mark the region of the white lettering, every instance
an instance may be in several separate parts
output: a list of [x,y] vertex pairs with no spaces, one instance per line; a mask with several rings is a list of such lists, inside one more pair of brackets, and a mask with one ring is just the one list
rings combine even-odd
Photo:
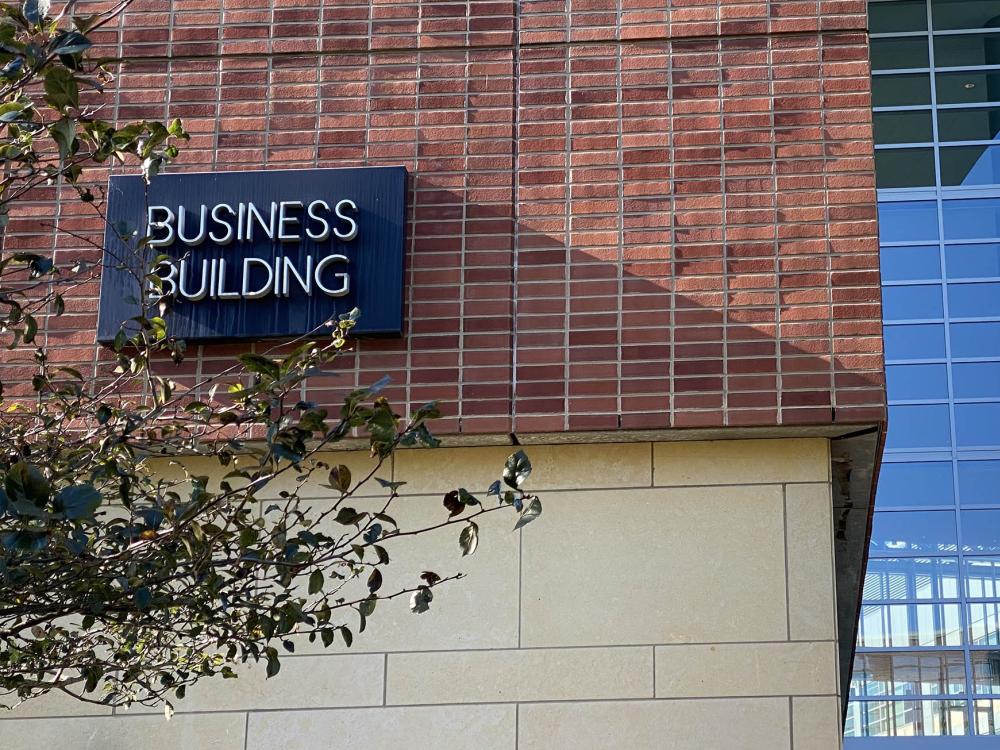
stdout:
[[[241,296],[246,299],[256,299],[264,297],[270,292],[275,275],[273,270],[270,265],[266,260],[254,257],[244,257]],[[250,268],[251,264],[256,264],[262,266],[266,270],[267,276],[267,281],[258,290],[250,290],[251,276]]]
[[337,217],[348,224],[349,228],[345,233],[336,228],[334,229],[334,233],[341,241],[349,241],[354,239],[358,233],[358,224],[354,219],[344,214],[344,211],[348,208],[354,212],[358,211],[356,204],[351,200],[345,199],[340,201],[336,204],[334,212]]
[[275,237],[275,221],[277,214],[277,204],[272,201],[269,218],[266,222],[263,216],[253,202],[247,203],[247,211],[245,237],[247,241],[253,241],[254,237],[254,221],[262,228],[269,239],[273,240]]
[[310,219],[320,224],[322,228],[319,232],[313,232],[310,228],[306,227],[306,233],[309,238],[318,241],[324,241],[330,236],[331,228],[327,220],[316,213],[316,209],[321,207],[323,210],[328,212],[330,208],[326,201],[320,199],[310,203],[307,208],[307,213]]
[[188,264],[188,260],[183,259],[180,263],[178,290],[181,297],[193,301],[199,301],[208,295],[209,289],[209,269],[208,271],[209,261],[203,258],[201,265],[201,278],[200,285],[197,292],[192,293],[186,289],[185,281],[186,271]]
[[329,288],[324,285],[322,281],[322,274],[326,267],[332,263],[339,262],[348,263],[349,261],[346,256],[339,254],[332,254],[325,257],[317,263],[314,274],[315,285],[323,292],[329,296],[334,297],[341,297],[347,295],[350,289],[350,279],[349,274],[343,272],[334,274],[334,278],[339,279],[341,283],[340,288]]
[[185,244],[189,246],[195,246],[203,242],[207,234],[206,220],[207,206],[200,205],[199,226],[198,233],[193,237],[189,238],[184,235],[187,218],[187,212],[182,204],[178,209],[177,224],[177,237]]
[[224,235],[219,236],[212,232],[208,234],[211,241],[219,245],[224,245],[228,244],[233,240],[235,233],[232,224],[221,217],[219,214],[223,210],[234,216],[237,214],[230,205],[223,203],[215,205],[211,212],[211,218],[218,224],[225,227],[226,231]]
[[286,232],[286,223],[296,227],[300,220],[296,217],[287,215],[287,209],[296,208],[301,208],[304,204],[300,201],[283,201],[279,204],[278,227],[278,239],[285,242],[299,240],[302,235],[298,232],[293,233],[290,231]]
[[[147,213],[147,231],[149,235],[148,247],[156,247],[168,245],[174,241],[175,235],[173,224],[175,216],[172,210],[165,206],[149,206]],[[165,237],[159,238],[153,238],[153,229],[166,229],[167,233]],[[154,212],[165,212],[166,218],[161,221],[154,220]]]

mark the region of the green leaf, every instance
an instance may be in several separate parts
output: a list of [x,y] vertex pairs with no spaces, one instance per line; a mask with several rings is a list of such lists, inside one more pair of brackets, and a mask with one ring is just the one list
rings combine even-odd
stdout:
[[64,31],[54,38],[50,45],[50,53],[57,55],[70,55],[82,53],[91,47],[93,43],[86,37],[77,31]]
[[324,628],[320,633],[321,639],[324,647],[329,647],[333,643],[334,639],[334,629],[330,628]]
[[531,501],[527,507],[523,510],[514,527],[514,530],[520,529],[540,516],[542,509],[541,500],[535,496]]
[[31,315],[26,313],[24,316],[24,323],[25,327],[23,335],[23,341],[26,343],[31,343],[34,341],[37,334],[38,328],[37,320]]
[[68,519],[75,520],[85,518],[91,518],[102,503],[102,495],[90,484],[81,484],[65,488],[59,491],[56,502],[56,509],[61,511]]
[[268,679],[278,674],[280,670],[280,662],[277,650],[272,647],[266,647],[265,652],[267,662],[266,675]]
[[526,455],[523,451],[519,451],[508,457],[503,470],[503,480],[511,488],[518,489],[531,473],[532,469],[531,463]]
[[463,528],[459,538],[459,543],[463,556],[471,555],[475,552],[478,546],[478,526],[474,522],[470,521],[467,526]]
[[359,611],[362,617],[368,617],[374,612],[378,599],[373,593],[359,604]]
[[50,8],[51,0],[25,0],[23,7],[23,13],[27,21],[32,24],[39,24],[47,15]]
[[19,461],[12,466],[5,477],[4,488],[9,498],[13,501],[27,501],[39,507],[45,505],[50,495],[50,485],[40,470],[36,467],[23,461]]
[[429,610],[429,605],[433,598],[433,594],[429,587],[421,586],[411,595],[410,602],[410,609],[412,613],[420,614]]
[[335,519],[337,523],[344,525],[354,525],[364,515],[358,513],[354,508],[348,507],[340,508]]
[[55,110],[64,111],[69,107],[76,108],[79,104],[79,91],[77,82],[72,72],[64,67],[50,67],[45,74],[44,87],[46,100]]
[[315,594],[322,591],[324,583],[324,573],[320,570],[315,570],[310,576],[308,584],[308,592],[311,594]]
[[346,626],[339,626],[337,629],[340,631],[341,635],[344,640],[347,647],[350,648],[352,644],[353,640],[353,635],[351,630]]
[[248,371],[259,374],[268,378],[273,381],[278,379],[280,375],[279,365],[274,361],[261,355],[254,353],[243,353],[238,359]]
[[338,465],[331,469],[329,475],[329,485],[343,493],[347,492],[351,486],[352,477],[350,469],[344,465]]
[[371,593],[375,593],[381,586],[383,581],[383,577],[380,571],[376,568],[372,570],[372,571],[367,581],[367,585]]

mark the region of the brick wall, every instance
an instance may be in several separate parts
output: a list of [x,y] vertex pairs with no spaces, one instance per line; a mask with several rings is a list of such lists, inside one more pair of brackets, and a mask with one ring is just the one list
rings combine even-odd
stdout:
[[[864,1],[668,4],[662,0],[568,0],[387,2],[298,0],[138,0],[101,42],[130,60],[104,101],[117,118],[181,118],[194,137],[174,169],[218,170],[403,164],[411,171],[405,336],[397,340],[360,340],[341,377],[316,379],[308,396],[334,402],[340,390],[387,373],[394,375],[394,401],[414,404],[438,398],[446,414],[438,432],[489,433],[794,424],[863,424],[883,419],[879,289]],[[5,249],[52,249],[60,262],[83,253],[96,261],[99,251],[46,226],[54,219],[77,234],[99,239],[101,226],[88,207],[51,188],[11,222]],[[46,331],[56,357],[98,376],[107,356],[95,343],[97,283],[81,286]],[[174,376],[182,384],[217,368],[245,346],[198,346]],[[8,358],[0,378],[23,378],[31,369]]]

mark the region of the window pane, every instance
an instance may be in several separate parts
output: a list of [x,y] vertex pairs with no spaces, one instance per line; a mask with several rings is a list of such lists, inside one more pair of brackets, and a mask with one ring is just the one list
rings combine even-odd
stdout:
[[965,552],[971,554],[1000,554],[1000,535],[998,531],[1000,527],[1000,510],[961,510],[961,517],[963,529],[962,547]]
[[[927,359],[943,358],[945,354],[944,327],[940,324],[923,324],[921,325],[889,325],[884,327],[884,339],[885,355],[887,360]],[[1000,330],[997,330],[997,348],[1000,349]]]
[[[972,404],[955,404],[955,419],[956,439],[958,447],[977,447],[1000,446],[1000,403],[976,403]],[[1000,551],[1000,525],[994,528],[993,532],[997,537],[998,551]],[[1000,516],[996,519],[1000,523]]]
[[925,0],[902,0],[895,2],[871,2],[868,7],[869,17],[869,24],[871,33],[882,33],[927,30],[927,10]]
[[929,66],[928,41],[926,36],[920,37],[886,38],[872,39],[870,45],[870,57],[873,70],[913,68],[924,68]]
[[1000,363],[992,362],[984,362],[980,363],[955,363],[952,370],[954,394],[956,398],[1000,398]]
[[884,320],[890,321],[939,318],[943,317],[943,305],[940,285],[914,285],[910,286],[892,286],[884,287],[882,291]]
[[962,642],[962,630],[959,604],[893,604],[889,605],[862,605],[859,623],[858,647],[869,648],[959,646]]
[[[957,71],[936,74],[937,104],[980,103],[984,103],[1000,101],[1000,71]],[[917,105],[924,102],[912,102]]]
[[952,356],[957,357],[991,357],[1000,356],[1000,323],[962,323],[950,325]]
[[923,505],[949,505],[954,503],[954,487],[951,462],[931,462],[897,463],[883,463],[879,473],[876,504],[876,508]]
[[891,365],[886,368],[888,397],[892,400],[915,400],[948,399],[947,367],[943,364],[921,364],[919,365]]
[[1000,645],[1000,602],[972,602],[967,605],[969,626],[969,644],[977,646],[995,646]]
[[939,250],[937,246],[907,246],[905,247],[883,247],[880,251],[880,268],[883,281],[896,281],[934,279],[941,278],[940,267]]
[[981,599],[1000,598],[1000,558],[980,557],[973,557],[964,559],[964,576],[966,584],[966,596],[971,599]]
[[880,150],[875,152],[876,188],[883,189],[932,186],[936,184],[933,148],[928,148],[907,149]]
[[945,246],[945,259],[948,278],[1000,277],[1000,244],[984,244]]
[[941,147],[940,152],[941,181],[943,186],[976,186],[1000,184],[1000,146],[973,146]]
[[930,105],[930,78],[928,73],[910,73],[897,75],[877,76],[872,78],[872,101],[874,107],[893,106],[922,105]]
[[974,710],[976,734],[981,735],[993,735],[1000,734],[1000,700],[978,700],[974,702]]
[[973,200],[945,200],[942,205],[945,239],[992,239],[1000,236],[1000,199],[975,199]]
[[977,461],[958,461],[958,477],[960,502],[964,505],[977,504],[1000,504],[1000,461],[992,460],[985,460]]
[[845,737],[878,737],[953,736],[966,734],[967,724],[966,718],[967,702],[955,700],[896,700],[892,701],[854,701],[849,703],[845,727]]
[[960,29],[994,28],[1000,26],[1000,11],[995,0],[932,0],[932,22],[935,30]]
[[874,140],[876,144],[921,143],[934,141],[930,111],[904,111],[902,112],[877,112],[873,114]]
[[938,221],[935,201],[902,201],[900,202],[879,202],[878,207],[879,233],[881,242],[908,242],[937,240],[939,236]]
[[1000,283],[962,283],[948,285],[949,307],[949,313],[952,318],[975,317],[994,317],[1000,315]]
[[955,517],[953,511],[932,511],[878,512],[874,514],[871,550],[873,554],[890,555],[906,551],[930,553],[954,553],[957,548]]
[[868,600],[941,599],[958,598],[958,569],[957,558],[871,558],[868,563],[864,584],[863,599]]
[[934,37],[935,67],[968,66],[989,65],[1000,64],[1000,34],[988,33],[989,34],[940,36]]
[[975,693],[995,694],[1000,693],[1000,651],[974,651],[970,653],[974,684]]
[[950,427],[950,418],[947,404],[939,405],[895,405],[889,407],[889,425],[886,447],[890,449],[944,448],[951,446]]
[[851,692],[852,697],[887,696],[956,695],[966,692],[964,655],[960,652],[913,652],[889,654],[860,653],[855,656]]
[[995,139],[1000,132],[1000,108],[963,108],[938,110],[939,140],[944,141],[957,141],[990,140]]

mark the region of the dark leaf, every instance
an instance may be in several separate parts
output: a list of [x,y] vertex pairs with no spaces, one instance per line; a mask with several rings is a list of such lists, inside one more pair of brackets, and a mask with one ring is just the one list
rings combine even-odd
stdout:
[[459,493],[456,489],[444,495],[443,505],[449,512],[449,517],[453,517],[462,513],[465,507],[459,498]]
[[367,585],[370,591],[374,594],[381,586],[383,582],[383,577],[379,569],[375,568],[372,571],[367,581]]
[[79,103],[79,91],[77,82],[72,72],[64,67],[50,67],[45,74],[44,87],[46,101],[55,109],[63,111],[69,108],[76,108]]
[[92,517],[101,504],[102,500],[101,494],[90,484],[81,484],[64,488],[58,492],[56,503],[56,510],[61,511],[66,518],[74,520]]
[[539,498],[534,497],[526,508],[522,512],[515,525],[514,530],[519,529],[539,517],[542,511],[542,506]]
[[338,489],[341,493],[345,493],[350,489],[352,478],[350,469],[344,465],[338,465],[331,469],[329,475],[329,483],[331,487]]
[[278,363],[264,356],[254,353],[245,353],[239,356],[240,361],[248,371],[265,376],[271,380],[277,380],[280,376],[280,371]]
[[436,585],[435,584],[442,579],[439,575],[432,571],[424,571],[420,574],[420,578],[426,582],[430,586]]
[[459,541],[463,556],[471,555],[475,552],[478,546],[478,527],[474,522],[470,521],[460,534]]
[[310,576],[308,584],[308,592],[311,594],[315,594],[322,591],[324,583],[324,576],[322,570],[315,570]]
[[429,587],[421,586],[411,595],[410,602],[410,606],[411,612],[419,614],[423,613],[429,610],[429,605],[433,598],[433,594]]
[[510,487],[516,489],[520,487],[530,474],[532,469],[531,463],[526,455],[523,451],[518,451],[507,458],[503,472],[503,481]]

